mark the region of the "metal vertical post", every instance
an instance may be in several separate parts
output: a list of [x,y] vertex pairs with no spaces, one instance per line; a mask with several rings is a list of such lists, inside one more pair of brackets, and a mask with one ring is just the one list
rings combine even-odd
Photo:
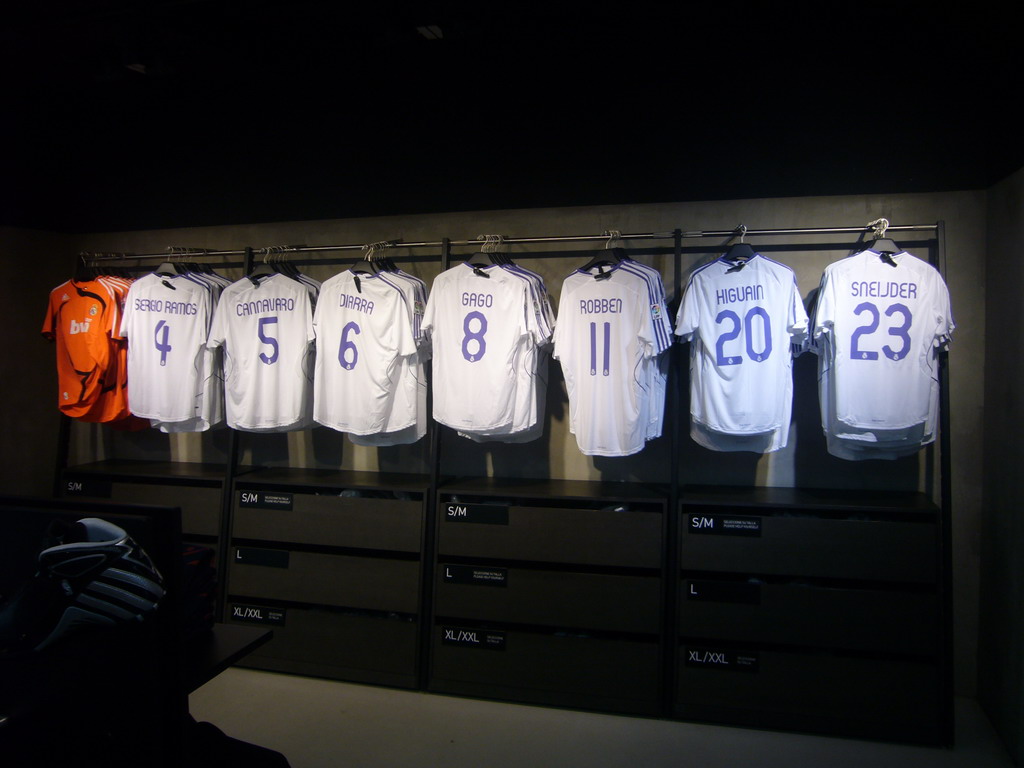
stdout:
[[[225,621],[229,618],[226,614],[226,606],[227,584],[229,567],[230,541],[232,533],[232,511],[234,492],[234,480],[237,472],[239,449],[239,436],[236,430],[229,428],[228,448],[221,495],[219,532],[217,546],[217,559],[218,585],[216,593],[216,615]],[[251,247],[245,247],[244,254],[243,274],[247,275],[251,272],[253,264],[253,252]]]
[[[668,351],[669,361],[665,423],[670,431],[670,461],[668,506],[666,523],[663,527],[665,534],[665,608],[663,614],[666,625],[662,630],[663,646],[663,685],[662,706],[664,714],[671,715],[675,696],[676,683],[678,607],[680,573],[679,554],[679,500],[682,481],[679,464],[680,442],[679,388],[680,384],[679,345],[675,344],[673,335],[673,342]],[[678,228],[673,231],[673,260],[672,307],[681,299],[682,239],[682,230]],[[670,309],[667,305],[662,310],[671,314]]]
[[[441,426],[432,418],[433,408],[433,381],[432,362],[428,361],[426,370],[428,387],[427,408],[427,418],[429,434],[430,481],[424,506],[425,513],[424,528],[421,551],[421,595],[419,615],[420,626],[419,641],[419,690],[425,690],[429,682],[433,625],[434,582],[437,526],[437,501],[440,478],[440,444]],[[447,270],[450,265],[451,241],[446,237],[441,240],[441,271]]]
[[[943,732],[948,735],[948,744],[952,746],[954,735],[954,664],[952,557],[953,543],[952,520],[951,436],[948,352],[941,350],[938,357],[940,393],[939,414],[940,488],[941,544],[940,577],[942,588],[943,623],[942,680],[943,693],[941,705],[942,709]],[[944,220],[936,223],[936,265],[945,280],[945,229]]]

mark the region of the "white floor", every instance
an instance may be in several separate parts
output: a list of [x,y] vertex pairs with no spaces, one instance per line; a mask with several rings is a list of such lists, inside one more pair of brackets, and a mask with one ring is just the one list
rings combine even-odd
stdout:
[[956,747],[950,750],[682,723],[673,721],[597,714],[427,694],[232,668],[192,694],[189,701],[194,718],[213,723],[230,736],[280,751],[294,768],[357,768],[369,766],[432,768],[583,767],[676,768],[818,768],[1007,768],[1013,765],[976,701],[961,698],[956,704]]

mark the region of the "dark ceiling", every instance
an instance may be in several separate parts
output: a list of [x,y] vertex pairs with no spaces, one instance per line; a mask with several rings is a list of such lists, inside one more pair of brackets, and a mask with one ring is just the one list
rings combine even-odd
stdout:
[[[914,192],[985,188],[1024,164],[1016,113],[1022,91],[1021,49],[1006,19],[981,14],[963,2],[955,12],[935,3],[722,3],[712,6],[627,4],[603,12],[583,5],[540,11],[431,4],[236,1],[205,0],[36,2],[27,10],[9,12],[1,29],[0,223],[59,231],[94,231],[483,209],[680,201],[776,196]],[[418,27],[438,27],[442,39],[428,39]]]

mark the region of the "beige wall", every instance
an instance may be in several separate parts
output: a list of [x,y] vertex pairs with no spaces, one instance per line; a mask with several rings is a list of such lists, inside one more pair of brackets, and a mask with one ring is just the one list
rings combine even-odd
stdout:
[[[70,253],[80,250],[154,253],[173,245],[225,249],[289,244],[328,245],[401,238],[406,241],[473,238],[485,232],[514,237],[545,235],[598,235],[608,228],[628,232],[669,232],[673,230],[730,230],[742,222],[752,229],[861,226],[882,215],[895,224],[947,223],[947,274],[958,328],[950,355],[956,629],[956,688],[960,694],[973,695],[975,686],[979,519],[982,491],[982,416],[985,362],[985,327],[986,199],[984,191],[933,194],[766,199],[692,203],[479,212],[95,234],[74,238]],[[922,460],[872,467],[810,455],[821,432],[815,424],[816,395],[812,378],[804,377],[795,390],[803,414],[785,452],[760,458],[745,454],[714,454],[696,449],[686,434],[685,415],[680,420],[681,473],[688,482],[788,485],[801,484],[895,488],[923,486]],[[591,459],[580,454],[567,430],[559,372],[555,364],[549,391],[550,429],[540,442],[517,447],[499,446],[485,451],[445,431],[442,444],[442,471],[451,474],[492,473],[503,476],[667,480],[671,474],[668,436],[651,444],[639,455],[623,459]],[[354,448],[336,434],[320,429],[304,433],[243,440],[243,461],[353,468],[427,470],[425,445],[381,451]],[[196,461],[223,458],[226,442],[223,434],[198,436],[121,435],[85,427],[74,430],[75,461],[110,456],[147,456]],[[816,288],[824,265],[848,251],[806,253],[774,251],[771,256],[794,267],[804,297]],[[556,299],[562,277],[585,258],[528,260],[524,254],[537,246],[512,246],[511,255],[544,275]],[[28,393],[38,423],[47,423],[49,403],[37,393]],[[646,258],[663,271],[667,287],[674,283],[670,257]],[[345,267],[320,265],[303,269],[321,280]],[[430,282],[438,267],[419,264],[413,269]],[[684,255],[684,274],[707,257]],[[44,292],[35,290],[28,307],[43,307]],[[750,239],[753,244],[786,242],[777,238]],[[813,480],[808,481],[807,462],[814,462]]]

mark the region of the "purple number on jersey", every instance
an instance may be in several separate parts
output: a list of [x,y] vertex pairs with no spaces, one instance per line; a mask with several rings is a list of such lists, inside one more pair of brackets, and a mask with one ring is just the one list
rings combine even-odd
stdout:
[[[486,352],[486,343],[484,337],[487,331],[487,317],[478,311],[472,311],[465,316],[463,326],[465,335],[462,344],[462,353],[464,358],[470,362],[476,362],[480,360]],[[477,351],[472,354],[469,350],[469,345],[471,340],[477,341]],[[471,320],[478,320],[480,325],[477,331],[471,331]]]
[[[164,320],[159,320],[154,331],[155,348],[161,353],[160,366],[166,366],[167,354],[173,349],[169,343],[169,327]],[[161,337],[161,329],[163,332]]]
[[[339,362],[344,370],[352,370],[355,366],[358,360],[358,350],[354,342],[349,338],[349,334],[353,332],[358,336],[361,332],[359,325],[353,321],[348,323],[344,328],[341,337],[338,355]],[[351,350],[351,360],[347,359],[347,353]]]

